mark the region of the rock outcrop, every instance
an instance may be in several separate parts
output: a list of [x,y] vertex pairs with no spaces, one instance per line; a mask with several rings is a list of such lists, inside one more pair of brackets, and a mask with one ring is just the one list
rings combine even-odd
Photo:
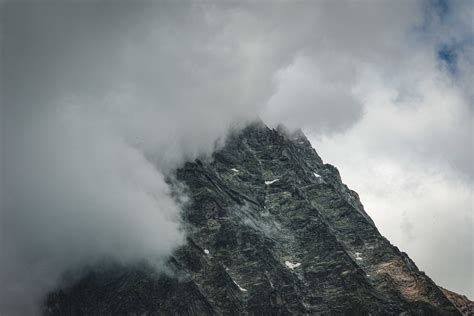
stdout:
[[440,288],[446,296],[461,313],[461,314],[466,316],[470,315],[474,315],[474,302],[469,300],[465,295],[461,295],[459,294],[440,287]]

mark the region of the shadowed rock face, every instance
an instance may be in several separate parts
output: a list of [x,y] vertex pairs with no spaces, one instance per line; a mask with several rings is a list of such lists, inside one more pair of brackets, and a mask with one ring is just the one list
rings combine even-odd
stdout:
[[102,267],[88,273],[78,281],[48,296],[44,311],[48,315],[84,314],[89,315],[143,314],[204,315],[220,314],[281,315],[297,314],[400,315],[459,315],[460,311],[430,278],[420,271],[405,253],[401,252],[381,235],[365,211],[356,193],[343,184],[336,168],[323,162],[302,133],[288,134],[283,129],[271,130],[261,123],[255,123],[230,138],[225,147],[215,153],[213,161],[188,163],[176,172],[176,178],[186,185],[190,201],[183,213],[188,243],[176,251],[167,264],[174,273],[166,275],[158,274],[145,265],[132,267]]

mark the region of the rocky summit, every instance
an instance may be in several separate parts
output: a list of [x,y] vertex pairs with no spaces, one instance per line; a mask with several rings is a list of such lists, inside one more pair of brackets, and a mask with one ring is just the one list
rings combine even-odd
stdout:
[[45,302],[44,314],[51,315],[339,315],[467,315],[472,313],[472,302],[464,297],[438,287],[426,274],[419,270],[413,261],[379,233],[374,223],[364,210],[357,194],[344,185],[336,167],[323,162],[301,131],[290,134],[282,128],[270,129],[259,121],[230,136],[225,146],[217,151],[209,161],[197,160],[176,171],[176,182],[185,187],[189,198],[182,215],[187,238],[186,244],[175,251],[167,264],[169,272],[159,273],[147,264],[133,266],[105,265],[90,270],[79,279],[50,294]]

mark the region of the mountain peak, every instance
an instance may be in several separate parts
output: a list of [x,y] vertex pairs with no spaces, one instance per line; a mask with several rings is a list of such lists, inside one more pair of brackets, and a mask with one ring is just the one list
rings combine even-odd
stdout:
[[188,163],[176,172],[177,180],[185,184],[190,201],[183,211],[183,219],[188,241],[174,253],[168,264],[173,274],[157,275],[147,266],[93,271],[73,285],[49,295],[45,314],[56,315],[79,311],[86,314],[138,314],[147,313],[201,315],[240,314],[275,315],[290,314],[395,314],[456,315],[462,312],[431,279],[418,269],[412,260],[381,235],[364,209],[357,194],[342,183],[339,173],[335,167],[324,163],[301,131],[290,133],[282,126],[272,130],[260,122],[254,122],[241,131],[230,136],[225,146],[213,154],[213,161]]

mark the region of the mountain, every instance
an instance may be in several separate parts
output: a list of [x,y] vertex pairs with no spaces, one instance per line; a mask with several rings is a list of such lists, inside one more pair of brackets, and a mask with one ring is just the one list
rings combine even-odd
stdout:
[[336,167],[323,162],[302,132],[290,134],[282,128],[270,129],[259,121],[230,136],[224,147],[213,154],[212,161],[195,160],[176,171],[177,182],[185,184],[190,201],[183,212],[184,225],[187,233],[187,244],[176,250],[168,262],[169,274],[158,273],[146,264],[129,267],[110,264],[89,271],[80,279],[49,295],[44,308],[45,315],[221,315],[288,315],[292,314],[321,315],[466,315],[472,312],[472,303],[466,298],[438,287],[410,258],[381,235],[363,207],[356,192],[344,185]]

